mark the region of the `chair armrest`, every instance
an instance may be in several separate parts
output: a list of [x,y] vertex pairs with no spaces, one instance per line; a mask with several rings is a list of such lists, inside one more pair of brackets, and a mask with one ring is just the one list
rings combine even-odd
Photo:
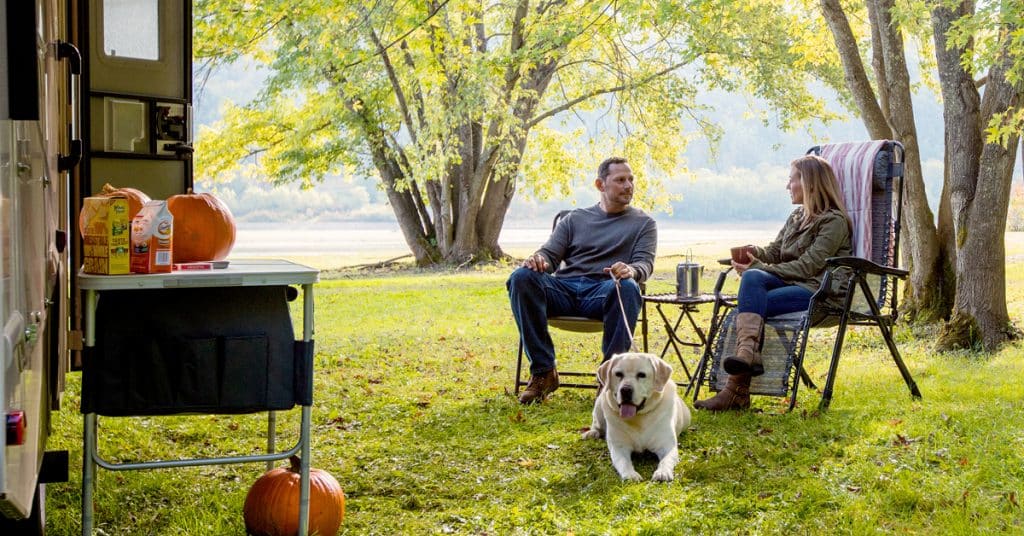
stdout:
[[897,268],[883,266],[863,258],[854,256],[848,256],[844,257],[833,257],[826,259],[826,264],[829,268],[844,267],[876,275],[886,275],[898,277],[904,279],[909,275],[909,271]]
[[714,288],[713,294],[718,298],[722,297],[721,296],[721,292],[727,277],[728,273],[732,271],[731,262],[727,263],[728,267],[720,272]]

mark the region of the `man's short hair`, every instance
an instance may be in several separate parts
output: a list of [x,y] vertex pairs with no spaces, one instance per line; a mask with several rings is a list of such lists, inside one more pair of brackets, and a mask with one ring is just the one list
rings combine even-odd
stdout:
[[601,162],[598,168],[598,178],[603,181],[608,177],[611,164],[627,164],[627,160],[622,157],[613,156],[608,158]]

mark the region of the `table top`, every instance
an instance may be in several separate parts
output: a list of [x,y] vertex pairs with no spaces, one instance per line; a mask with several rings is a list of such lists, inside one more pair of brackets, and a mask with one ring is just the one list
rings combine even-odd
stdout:
[[233,286],[264,286],[310,284],[315,283],[319,280],[319,270],[289,261],[277,259],[244,259],[242,260],[231,260],[226,268],[220,269],[174,271],[170,273],[154,274],[102,275],[84,273],[79,270],[78,279],[80,288],[87,290],[115,290],[218,287]]
[[[703,293],[693,296],[680,296],[675,293],[662,293],[658,294],[643,295],[643,299],[648,302],[684,305],[692,305],[708,303],[712,303],[716,301],[716,294],[707,293]],[[731,300],[735,299],[735,295],[728,295],[722,294],[723,300]]]

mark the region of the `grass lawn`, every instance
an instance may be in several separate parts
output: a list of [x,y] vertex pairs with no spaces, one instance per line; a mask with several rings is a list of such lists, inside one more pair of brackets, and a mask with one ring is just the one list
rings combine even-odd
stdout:
[[[580,430],[589,424],[594,391],[561,388],[544,405],[520,407],[511,394],[517,342],[504,288],[509,266],[450,273],[399,270],[371,274],[325,270],[316,289],[315,405],[313,409],[313,465],[333,473],[348,497],[342,534],[627,534],[631,535],[820,533],[1021,534],[1024,528],[1024,412],[1022,343],[1016,342],[991,355],[933,353],[934,327],[901,325],[896,330],[898,345],[925,398],[912,401],[877,332],[857,327],[848,336],[831,410],[817,413],[818,393],[802,387],[796,411],[785,414],[782,399],[756,397],[754,411],[719,415],[695,412],[692,427],[680,437],[680,459],[674,483],[622,483],[612,467],[604,443],[580,440]],[[96,526],[106,535],[244,535],[241,511],[246,492],[264,466],[243,464],[169,470],[98,472]],[[102,453],[118,461],[257,452],[263,443],[264,415],[100,419]],[[70,482],[48,485],[48,530],[57,535],[80,533],[81,417],[78,411],[80,374],[70,374],[63,409],[53,415],[56,435],[50,448],[71,451]],[[598,362],[599,336],[555,333],[560,369],[594,370]],[[1007,239],[1009,306],[1014,320],[1024,314],[1024,238],[1012,232]],[[823,379],[832,330],[813,331],[806,364],[814,380]],[[676,256],[662,257],[648,292],[669,292]],[[280,413],[278,445],[293,444],[298,411]],[[664,340],[660,319],[651,319],[652,346],[659,349]],[[726,244],[696,251],[706,266]],[[636,469],[648,479],[657,463],[641,458]],[[701,284],[712,285],[716,274],[708,272]]]

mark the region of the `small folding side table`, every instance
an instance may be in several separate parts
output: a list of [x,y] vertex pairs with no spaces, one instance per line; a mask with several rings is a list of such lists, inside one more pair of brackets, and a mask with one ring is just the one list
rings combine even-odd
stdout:
[[[711,341],[720,321],[720,317],[725,315],[719,311],[732,307],[735,296],[719,296],[707,293],[691,296],[681,296],[674,293],[643,295],[645,316],[647,303],[653,303],[664,323],[667,339],[659,355],[663,360],[671,347],[678,359],[687,378],[687,394],[693,388],[694,374],[698,370],[691,371],[684,358],[682,348],[689,347],[698,351],[703,356],[708,353],[708,342]],[[692,315],[704,304],[717,304],[707,333],[700,327]],[[673,322],[662,306],[678,307],[678,314]],[[683,337],[684,319],[697,339]],[[648,343],[646,330],[644,344],[646,349]]]

